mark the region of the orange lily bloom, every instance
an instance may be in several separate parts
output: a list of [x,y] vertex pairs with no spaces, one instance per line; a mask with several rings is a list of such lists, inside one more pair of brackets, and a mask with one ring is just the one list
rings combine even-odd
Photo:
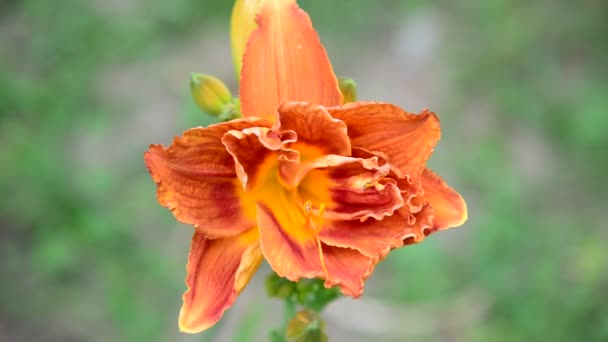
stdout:
[[365,281],[378,263],[392,249],[419,242],[432,232],[460,225],[467,219],[466,205],[462,197],[424,165],[440,137],[439,120],[430,110],[414,115],[390,104],[367,102],[344,104],[332,67],[307,14],[298,7],[295,0],[261,0],[257,7],[257,28],[250,34],[243,58],[240,93],[244,118],[187,131],[167,148],[152,144],[143,158],[157,186],[157,196],[160,204],[170,209],[179,221],[193,225],[195,229],[188,261],[186,282],[188,289],[184,295],[179,324],[181,331],[196,333],[214,325],[232,304],[265,258],[277,275],[296,281],[301,278],[323,278],[327,287],[338,286],[343,294],[356,298],[362,294]]

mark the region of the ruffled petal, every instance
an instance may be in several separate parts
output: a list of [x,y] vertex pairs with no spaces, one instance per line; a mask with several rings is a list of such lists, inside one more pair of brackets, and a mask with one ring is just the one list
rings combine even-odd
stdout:
[[440,137],[440,128],[439,121],[434,113],[426,110],[417,115],[406,112],[391,104],[364,102],[357,102],[337,107],[327,108],[332,116],[345,122],[348,127],[348,134],[351,139],[352,147],[361,148],[372,152],[378,151],[386,155],[399,177],[412,176],[417,177],[424,169],[426,160],[430,157],[434,147]]
[[408,212],[406,208],[399,209],[399,213],[401,217],[406,218],[409,226],[409,231],[413,233],[409,235],[403,240],[403,246],[420,243],[428,236],[438,231],[438,229],[433,225],[434,213],[434,209],[427,203],[416,213]]
[[225,310],[231,306],[239,293],[243,290],[263,260],[263,256],[259,247],[257,229],[254,228],[238,237],[210,240],[198,231],[194,234],[188,260],[186,282],[188,289],[183,296],[183,305],[180,312],[179,325],[181,331],[189,333],[198,333],[214,325],[222,316]]
[[368,257],[375,258],[383,257],[392,249],[403,246],[404,242],[409,239],[418,242],[422,241],[426,235],[425,231],[432,227],[429,220],[427,223],[424,216],[420,215],[420,221],[410,218],[410,212],[405,208],[401,208],[391,216],[384,217],[382,220],[368,219],[364,221],[356,220],[342,220],[330,221],[325,224],[319,235],[320,240],[324,243],[332,246],[352,248]]
[[421,179],[424,195],[421,201],[427,201],[434,210],[434,218],[433,220],[434,228],[439,230],[462,225],[467,220],[468,216],[466,203],[462,197],[455,190],[450,187],[437,175],[429,169],[425,169],[422,174]]
[[281,183],[291,189],[295,189],[299,205],[307,203],[309,211],[333,220],[350,220],[359,219],[363,220],[372,217],[378,219],[392,215],[393,211],[404,205],[401,192],[394,180],[385,177],[390,173],[390,165],[386,164],[380,165],[376,156],[366,159],[333,155],[328,155],[306,162],[283,161],[279,166]]
[[[399,200],[392,200],[392,206],[383,206],[381,201],[369,205],[368,209],[371,213],[359,220],[348,220],[346,214],[342,220],[335,219],[327,221],[318,236],[322,242],[333,246],[353,248],[366,256],[374,258],[382,258],[391,250],[402,246],[407,242],[408,244],[421,242],[426,236],[435,231],[432,223],[434,212],[430,205],[421,198],[422,190],[419,180],[411,181],[406,178],[397,180],[398,187],[390,192],[394,196],[399,192]],[[345,207],[357,207],[357,202],[363,204],[366,198],[359,198],[351,192],[348,197],[349,201]],[[347,170],[342,172],[343,179],[351,179],[353,174],[355,182],[357,180],[356,173],[352,173]],[[358,151],[355,155],[368,156],[366,151]],[[396,183],[391,179],[387,184],[392,186]],[[378,164],[386,167],[382,160]],[[340,202],[333,197],[335,202]],[[375,212],[375,216],[370,214]],[[389,176],[393,176],[392,172]]]
[[276,109],[282,103],[288,101],[304,101],[329,106],[335,106],[342,103],[342,95],[330,62],[308,15],[298,7],[295,0],[265,0],[258,7],[257,28],[250,35],[243,59],[240,90],[242,112],[245,117],[252,116],[275,118]]
[[250,118],[214,125],[207,128],[197,128],[186,131],[182,137],[176,137],[170,147],[166,148],[160,145],[151,145],[149,150],[144,155],[144,159],[151,176],[157,184],[157,197],[160,204],[170,209],[178,220],[184,223],[193,224],[197,230],[212,238],[235,236],[249,229],[256,223],[246,216],[241,205],[240,197],[241,189],[236,177],[234,160],[221,142],[223,135],[230,130],[242,130],[248,127],[270,125],[268,120]]
[[[349,138],[347,134],[347,127],[345,123],[332,117],[323,106],[300,102],[288,102],[283,104],[278,108],[279,118],[277,131],[293,131],[297,133],[297,140],[291,148],[299,150],[303,161],[312,159],[318,156],[332,154],[347,156],[351,155],[351,147]],[[317,150],[314,152],[309,152],[306,148],[314,148]]]
[[376,264],[380,260],[377,258],[372,258],[365,256],[357,251],[349,248],[342,248],[330,246],[323,244],[322,248],[327,272],[325,280],[325,286],[328,287],[338,286],[343,294],[355,298],[360,297],[363,293],[365,281],[371,274]]
[[276,158],[277,154],[274,150],[281,148],[283,144],[279,137],[272,137],[268,135],[270,129],[262,127],[257,127],[240,131],[230,131],[221,139],[228,152],[233,156],[237,176],[244,190],[251,190],[253,181],[259,173],[269,172],[268,168],[277,163]]
[[[376,156],[367,159],[355,158],[338,165],[333,165],[328,170],[329,178],[331,182],[330,190],[331,202],[325,213],[325,217],[332,220],[365,220],[369,218],[381,219],[386,216],[393,215],[393,212],[404,205],[403,198],[397,184],[393,179],[387,178],[391,166],[387,164],[381,165]],[[314,179],[310,179],[310,183],[314,183]],[[304,181],[302,188],[306,185]]]

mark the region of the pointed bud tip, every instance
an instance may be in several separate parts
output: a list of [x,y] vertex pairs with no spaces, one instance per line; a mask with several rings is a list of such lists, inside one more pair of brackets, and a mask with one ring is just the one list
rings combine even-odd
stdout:
[[196,86],[200,85],[201,80],[200,79],[206,75],[200,73],[196,73],[192,72],[191,75],[190,84],[192,88],[196,87]]
[[353,79],[347,78],[339,78],[338,81],[340,90],[343,96],[343,103],[348,103],[357,101],[357,83]]

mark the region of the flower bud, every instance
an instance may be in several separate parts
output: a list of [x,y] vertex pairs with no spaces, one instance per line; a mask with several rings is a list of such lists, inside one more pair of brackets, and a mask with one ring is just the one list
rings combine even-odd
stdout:
[[193,98],[199,107],[205,112],[214,116],[219,116],[225,113],[228,107],[233,107],[233,100],[230,91],[222,81],[215,77],[209,75],[193,73],[191,79],[191,91]]
[[325,324],[316,312],[306,309],[296,313],[295,317],[288,322],[286,333],[287,342],[324,342],[328,341],[328,337],[323,331]]
[[349,78],[340,78],[338,79],[339,83],[339,88],[343,95],[343,103],[348,103],[357,101],[357,85],[355,81]]

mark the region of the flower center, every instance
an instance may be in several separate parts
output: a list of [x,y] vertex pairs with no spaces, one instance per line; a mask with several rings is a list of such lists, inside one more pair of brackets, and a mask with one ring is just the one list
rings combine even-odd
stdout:
[[[329,190],[331,182],[327,171],[322,169],[313,169],[307,172],[299,183],[291,188],[282,181],[279,169],[281,163],[278,152],[274,152],[267,155],[258,167],[249,183],[248,189],[241,194],[241,202],[245,210],[246,215],[256,221],[256,207],[260,202],[270,208],[277,220],[290,236],[300,241],[314,239],[323,227],[325,209],[332,203]],[[322,156],[322,150],[300,143],[288,147],[301,153],[300,163]]]

